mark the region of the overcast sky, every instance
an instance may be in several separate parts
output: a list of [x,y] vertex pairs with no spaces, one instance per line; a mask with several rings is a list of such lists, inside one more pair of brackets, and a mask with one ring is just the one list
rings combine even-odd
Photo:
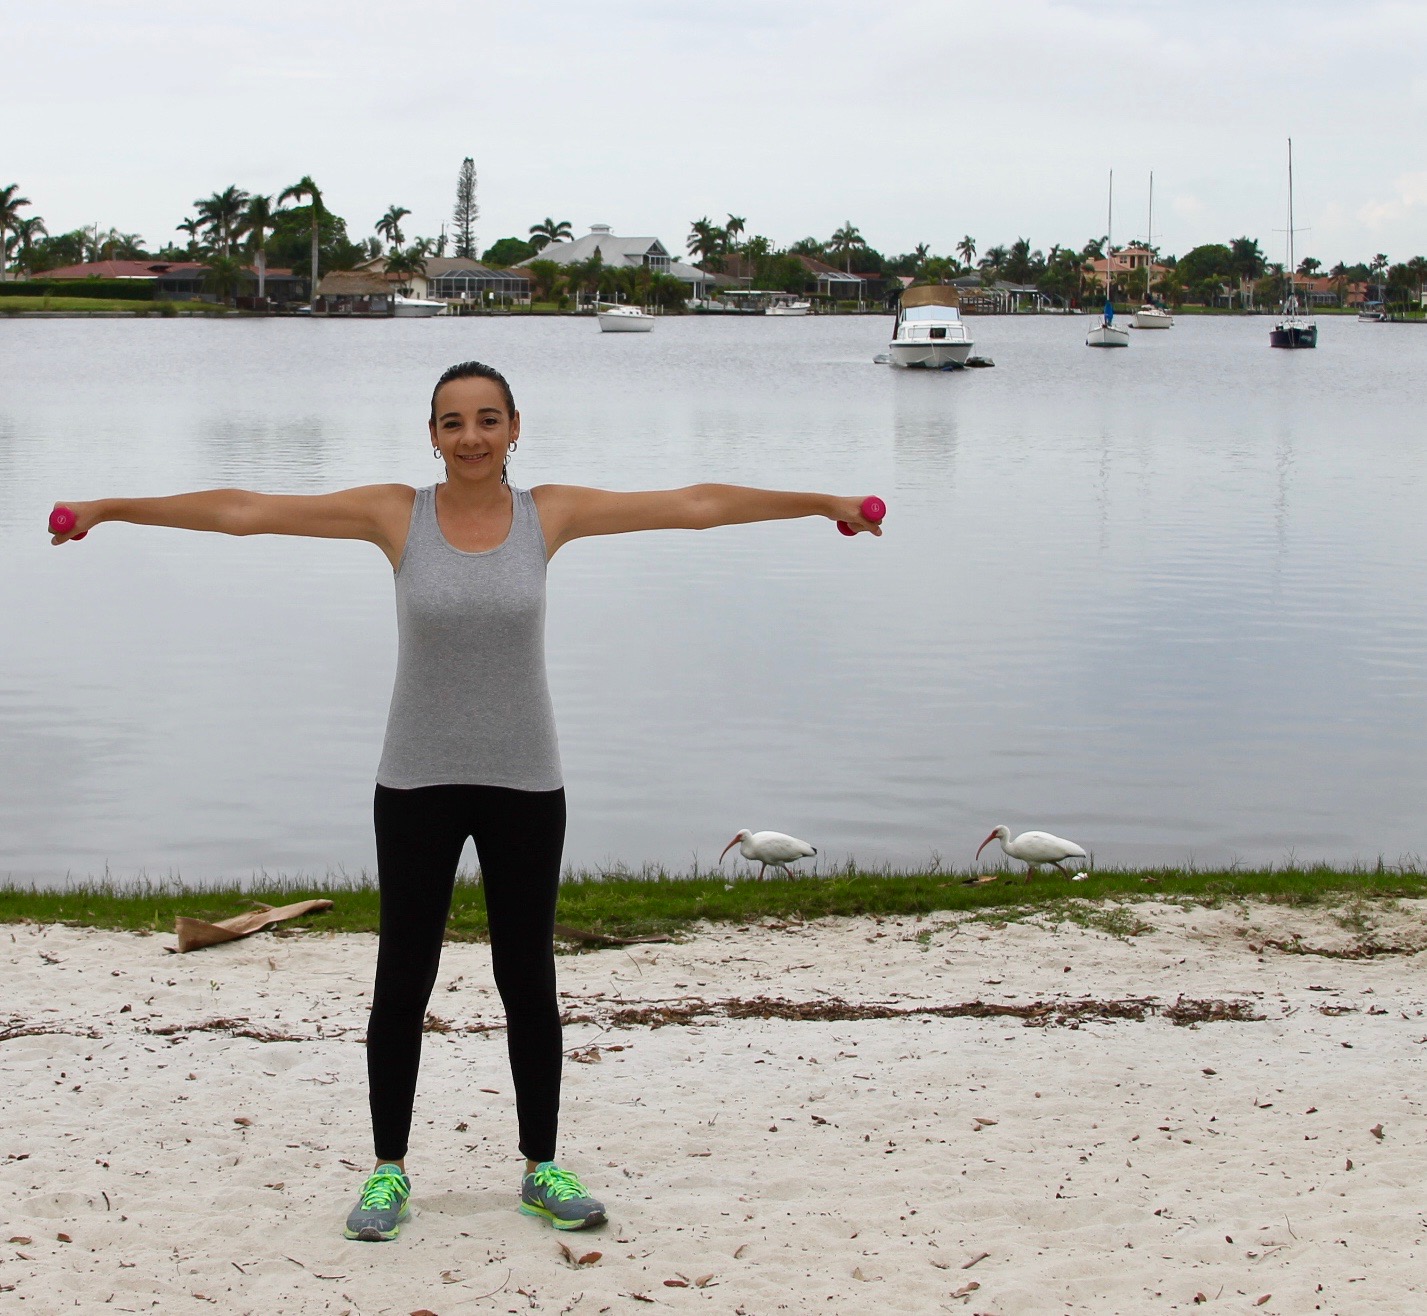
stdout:
[[1285,138],[1294,137],[1298,254],[1352,262],[1383,250],[1395,261],[1427,252],[1427,4],[1395,0],[730,0],[546,0],[541,5],[482,0],[180,2],[24,4],[0,0],[0,185],[15,181],[53,233],[95,222],[163,244],[199,198],[230,184],[272,194],[309,172],[359,239],[392,202],[410,208],[407,234],[435,234],[451,211],[456,173],[467,154],[478,166],[481,247],[550,215],[583,232],[596,221],[682,249],[692,219],[735,214],[780,245],[853,221],[873,246],[892,255],[924,242],[943,255],[966,233],[983,249],[1025,236],[1039,249],[1104,233],[1108,170],[1115,169],[1115,242],[1145,232],[1148,172],[1155,171],[1155,239],[1169,253],[1247,233],[1281,259],[1286,205]]

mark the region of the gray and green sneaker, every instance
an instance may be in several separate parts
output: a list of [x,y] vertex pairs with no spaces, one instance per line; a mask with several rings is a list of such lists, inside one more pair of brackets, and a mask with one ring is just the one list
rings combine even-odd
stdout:
[[534,1170],[523,1177],[519,1210],[524,1214],[546,1219],[556,1228],[562,1230],[575,1230],[606,1223],[606,1213],[603,1204],[591,1197],[587,1189],[573,1173],[561,1169],[553,1162],[540,1162]]
[[410,1181],[401,1168],[388,1162],[378,1165],[366,1181],[357,1205],[349,1215],[344,1232],[346,1239],[371,1242],[392,1240],[397,1237],[401,1223],[409,1218]]

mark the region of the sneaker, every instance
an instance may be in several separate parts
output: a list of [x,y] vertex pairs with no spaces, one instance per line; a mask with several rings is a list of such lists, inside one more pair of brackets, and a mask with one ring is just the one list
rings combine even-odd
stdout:
[[604,1205],[591,1197],[586,1188],[574,1174],[561,1169],[553,1162],[542,1162],[523,1178],[519,1210],[524,1214],[546,1219],[558,1230],[573,1230],[603,1224],[607,1220]]
[[371,1242],[392,1240],[397,1237],[401,1223],[409,1218],[410,1181],[404,1172],[394,1164],[384,1163],[378,1165],[366,1182],[357,1205],[349,1215],[344,1232],[346,1239]]

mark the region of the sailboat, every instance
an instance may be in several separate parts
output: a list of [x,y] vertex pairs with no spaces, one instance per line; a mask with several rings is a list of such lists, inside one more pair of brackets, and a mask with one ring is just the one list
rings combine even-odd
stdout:
[[1270,332],[1270,346],[1277,348],[1315,348],[1317,340],[1317,322],[1300,316],[1293,280],[1295,268],[1294,251],[1292,147],[1291,137],[1288,141],[1288,211],[1286,281],[1287,290],[1281,317]]
[[1152,303],[1150,290],[1153,262],[1152,246],[1153,176],[1151,171],[1149,178],[1149,205],[1145,245],[1148,254],[1145,267],[1145,285],[1144,302],[1132,318],[1136,329],[1167,329],[1173,327],[1173,316],[1165,309]]
[[1114,315],[1111,268],[1113,261],[1113,247],[1111,239],[1113,208],[1113,170],[1110,170],[1109,199],[1107,207],[1107,218],[1105,303],[1100,321],[1088,331],[1085,342],[1090,347],[1126,347],[1130,344],[1128,330],[1114,323]]

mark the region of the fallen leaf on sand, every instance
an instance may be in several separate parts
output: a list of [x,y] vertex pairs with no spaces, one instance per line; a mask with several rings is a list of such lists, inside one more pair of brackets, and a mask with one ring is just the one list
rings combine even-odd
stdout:
[[860,1267],[856,1267],[852,1273],[852,1278],[862,1282],[867,1282],[867,1278],[861,1271]]
[[980,1127],[995,1126],[998,1122],[996,1119],[983,1117],[974,1117],[974,1124]]
[[713,1272],[696,1278],[694,1282],[695,1286],[701,1288],[709,1286],[714,1281],[715,1277]]
[[1208,1300],[1207,1296],[1201,1291],[1195,1294],[1193,1299],[1194,1305],[1199,1305],[1207,1302]]
[[602,1253],[598,1251],[592,1251],[581,1255],[578,1259],[579,1266],[589,1266],[598,1263],[602,1257]]
[[440,1272],[443,1282],[448,1284],[461,1282],[462,1277],[450,1270],[444,1270]]
[[1379,1140],[1384,1139],[1384,1126],[1380,1123],[1370,1128],[1370,1133]]
[[8,1242],[12,1244],[24,1245],[28,1245],[32,1243],[32,1238],[28,1236],[21,1236],[17,1235],[9,1238]]
[[991,1254],[984,1251],[979,1253],[961,1265],[961,1269],[969,1269],[977,1264],[981,1261],[988,1258]]
[[663,1280],[664,1287],[679,1288],[684,1288],[689,1286],[689,1282],[682,1278]]
[[951,1298],[959,1298],[967,1296],[980,1288],[979,1282],[972,1280],[950,1294]]
[[1268,1302],[1272,1296],[1269,1292],[1260,1297],[1254,1302],[1253,1306],[1261,1306]]
[[1346,1158],[1345,1169],[1350,1171],[1354,1169],[1354,1164],[1351,1158]]
[[252,1125],[252,1120],[247,1117],[235,1117],[233,1121],[237,1125],[246,1127]]
[[67,1233],[61,1232],[56,1234],[57,1241],[64,1243],[68,1243],[72,1242],[72,1237]]
[[647,1303],[654,1303],[655,1300],[642,1293],[632,1292],[626,1295],[635,1300]]
[[437,1316],[437,1314],[427,1309],[423,1308],[414,1311],[410,1313],[410,1316]]
[[942,1269],[950,1269],[953,1263],[949,1261],[941,1259],[933,1259],[932,1264],[936,1267]]
[[739,1259],[745,1251],[749,1245],[746,1243],[738,1246],[734,1251],[732,1255],[734,1259]]

